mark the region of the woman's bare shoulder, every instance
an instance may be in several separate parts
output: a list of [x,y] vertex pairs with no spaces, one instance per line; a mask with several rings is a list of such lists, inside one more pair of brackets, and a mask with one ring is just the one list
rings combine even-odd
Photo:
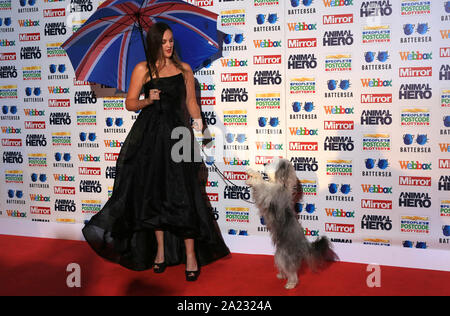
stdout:
[[184,71],[188,72],[192,72],[192,70],[189,64],[184,62],[181,62],[181,66],[183,67]]
[[144,73],[148,72],[147,62],[145,61],[138,63],[135,67],[135,71],[142,73]]

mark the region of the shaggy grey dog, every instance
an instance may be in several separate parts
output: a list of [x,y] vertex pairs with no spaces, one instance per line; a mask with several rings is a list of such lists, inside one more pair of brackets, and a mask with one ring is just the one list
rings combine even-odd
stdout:
[[298,271],[304,259],[314,272],[326,261],[334,261],[338,259],[336,255],[331,249],[331,244],[325,236],[312,243],[309,242],[304,235],[304,231],[296,216],[294,208],[295,203],[302,198],[302,193],[301,184],[291,163],[285,159],[277,159],[272,163],[265,166],[265,171],[270,181],[265,181],[259,172],[250,169],[247,173],[249,177],[246,184],[252,188],[253,197],[260,212],[266,223],[267,227],[271,234],[272,240],[276,248],[275,259],[275,263],[280,273],[276,276],[280,279],[287,279],[285,289],[292,289],[296,287],[298,283]]

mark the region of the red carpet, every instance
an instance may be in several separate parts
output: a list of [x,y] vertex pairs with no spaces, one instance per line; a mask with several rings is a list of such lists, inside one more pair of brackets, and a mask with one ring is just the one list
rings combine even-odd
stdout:
[[[319,274],[315,274],[306,269],[300,271],[300,284],[295,290],[287,291],[283,288],[284,282],[277,279],[272,256],[262,256],[234,254],[230,257],[203,268],[199,280],[194,283],[187,283],[184,278],[184,266],[169,267],[163,275],[156,275],[152,271],[142,272],[130,271],[97,257],[85,242],[34,238],[0,235],[0,296],[29,295],[142,295],[187,296],[255,296],[355,295],[404,295],[408,296],[423,295],[450,295],[450,273],[446,272],[388,267],[381,267],[381,288],[368,288],[365,281],[371,272],[366,272],[366,265],[339,262],[333,264]],[[66,280],[70,272],[66,272],[67,266],[72,263],[77,263],[81,268],[81,288],[67,288]]]

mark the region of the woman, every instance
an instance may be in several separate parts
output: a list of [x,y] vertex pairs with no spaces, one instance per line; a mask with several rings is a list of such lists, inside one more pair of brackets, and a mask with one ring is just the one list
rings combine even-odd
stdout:
[[[180,61],[176,55],[172,30],[166,24],[156,23],[150,30],[147,36],[147,43],[151,76],[146,62],[138,63],[133,72],[126,101],[126,108],[130,111],[142,110],[125,141],[117,161],[116,174],[112,196],[101,211],[90,220],[83,230],[85,238],[95,251],[103,257],[118,263],[129,269],[140,271],[153,268],[155,273],[162,273],[168,265],[186,263],[186,281],[197,281],[201,266],[228,255],[229,251],[221,236],[212,214],[207,207],[199,186],[198,175],[199,165],[192,162],[175,163],[171,157],[171,148],[178,141],[171,139],[172,129],[179,127],[187,127],[186,113],[194,119],[194,129],[200,132],[203,128],[200,109],[196,101],[194,78],[193,73],[189,65]],[[145,99],[139,100],[142,87],[145,92]],[[191,144],[196,144],[191,136]],[[183,104],[189,113],[184,112]]]

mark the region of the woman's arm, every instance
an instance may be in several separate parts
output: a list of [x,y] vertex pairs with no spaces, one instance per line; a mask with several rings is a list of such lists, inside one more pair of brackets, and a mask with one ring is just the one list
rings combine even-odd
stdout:
[[154,100],[159,100],[159,90],[152,90],[149,98],[143,100],[139,100],[141,91],[146,79],[148,75],[148,70],[146,62],[140,62],[134,69],[130,81],[129,89],[125,103],[127,111],[138,111],[152,104],[153,104]]
[[187,63],[182,63],[183,67],[185,71],[186,93],[186,103],[188,111],[190,115],[194,121],[193,128],[198,131],[202,131],[203,127],[201,112],[200,108],[197,102],[195,90],[195,80],[193,72],[191,68]]

